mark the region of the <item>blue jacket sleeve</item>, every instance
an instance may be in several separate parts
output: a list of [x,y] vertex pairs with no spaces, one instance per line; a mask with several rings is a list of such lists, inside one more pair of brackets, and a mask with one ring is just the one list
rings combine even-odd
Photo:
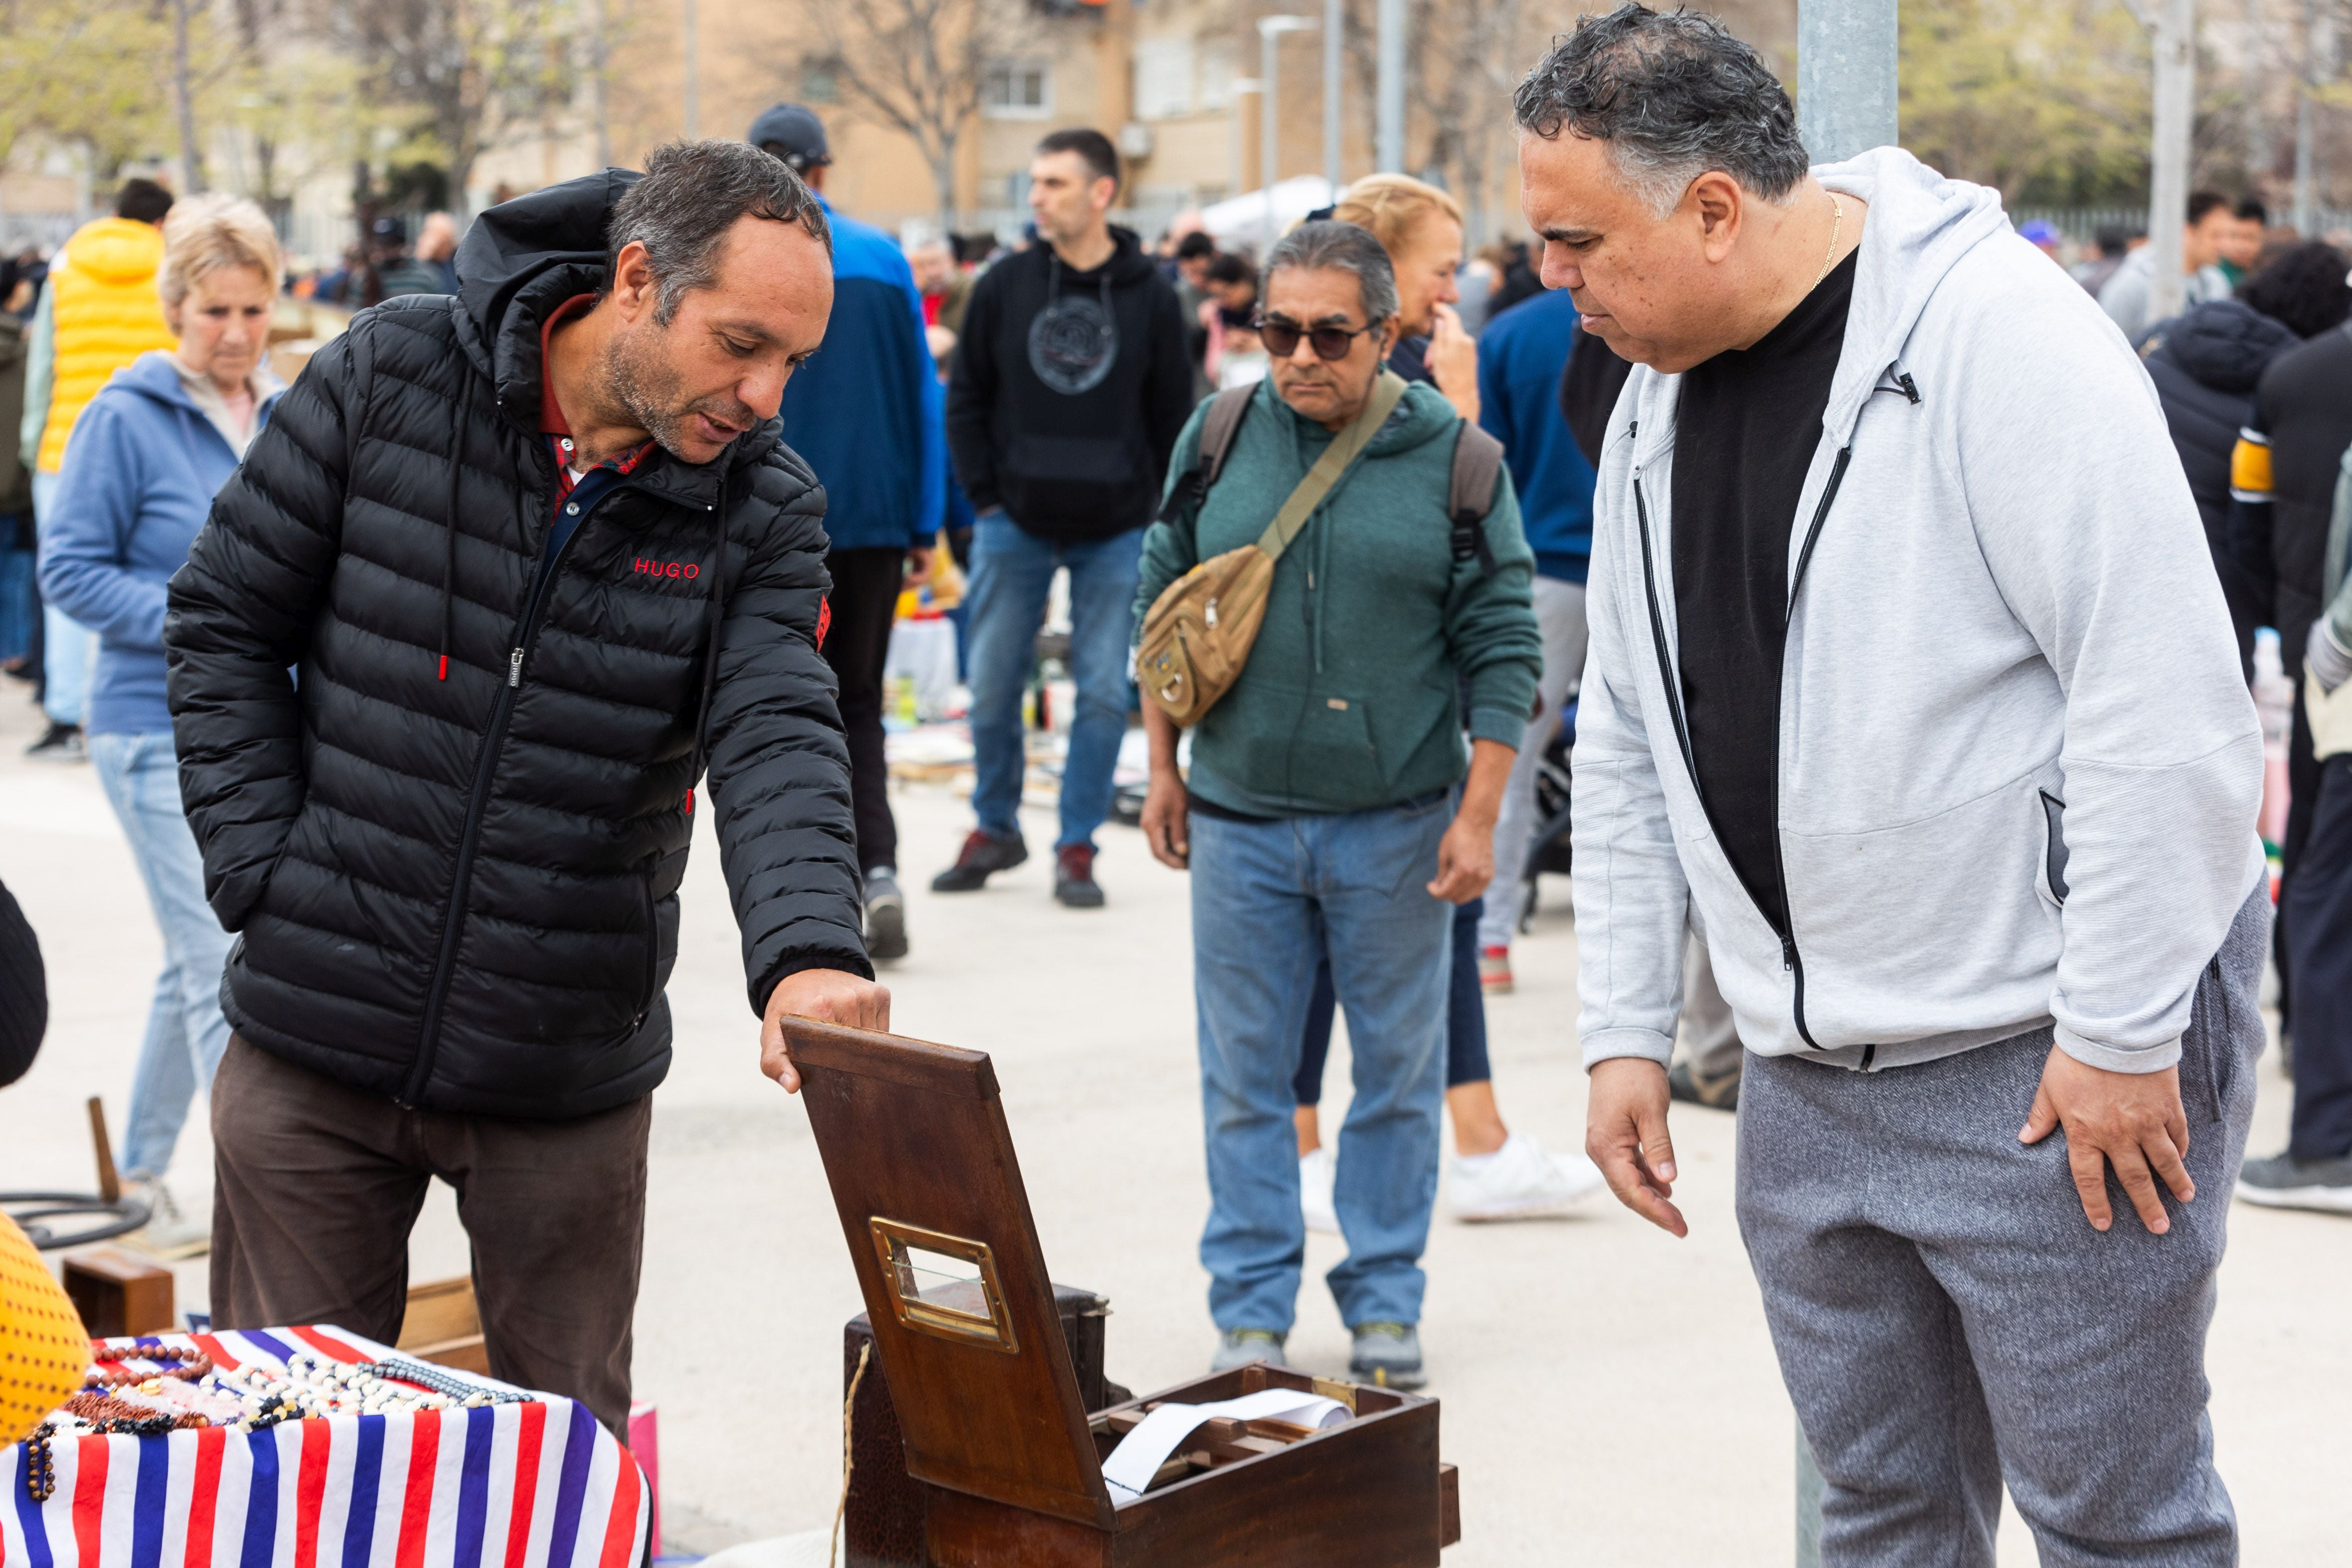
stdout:
[[1507,454],[1514,445],[1509,411],[1509,384],[1505,362],[1507,356],[1507,342],[1501,335],[1490,334],[1488,340],[1480,342],[1476,363],[1476,379],[1480,410],[1478,425],[1503,443]]
[[945,511],[948,463],[944,421],[945,391],[939,378],[937,363],[930,353],[922,301],[910,273],[901,261],[899,279],[913,316],[922,399],[921,415],[921,466],[919,520],[914,544],[919,548],[931,546]]
[[45,599],[113,644],[161,650],[167,596],[165,584],[135,577],[129,566],[129,541],[139,516],[142,493],[150,480],[144,444],[135,439],[115,395],[95,397],[78,419],[54,505],[38,521],[39,582]]

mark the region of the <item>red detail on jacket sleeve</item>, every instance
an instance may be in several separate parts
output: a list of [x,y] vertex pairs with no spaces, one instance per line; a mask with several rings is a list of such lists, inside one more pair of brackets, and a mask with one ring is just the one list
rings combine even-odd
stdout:
[[829,629],[831,620],[829,598],[821,600],[815,635],[815,643],[817,647],[821,652]]
[[447,657],[445,653],[439,657],[439,666],[437,679],[442,681],[446,681],[448,660]]
[[690,787],[686,795],[684,804],[684,813],[690,816],[694,811],[695,800],[695,791]]

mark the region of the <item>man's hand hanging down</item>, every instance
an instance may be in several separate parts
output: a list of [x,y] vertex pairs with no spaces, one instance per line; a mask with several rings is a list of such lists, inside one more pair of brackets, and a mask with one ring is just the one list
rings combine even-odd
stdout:
[[1666,1123],[1670,1096],[1666,1070],[1645,1058],[1620,1058],[1599,1062],[1589,1076],[1587,1151],[1622,1204],[1679,1238],[1687,1235],[1687,1223],[1669,1197],[1676,1173]]
[[887,987],[847,972],[817,969],[799,972],[782,980],[772,992],[762,1022],[761,1069],[789,1092],[797,1093],[801,1079],[789,1059],[782,1034],[782,1019],[792,1016],[884,1033],[889,1028],[891,995]]
[[2095,1231],[2106,1232],[2114,1222],[2106,1188],[2106,1166],[2110,1163],[2146,1229],[2159,1236],[2168,1231],[2169,1221],[2155,1183],[2158,1176],[2182,1204],[2194,1200],[2194,1184],[2183,1163],[2190,1146],[2176,1066],[2148,1075],[2114,1072],[2085,1065],[2053,1045],[2020,1142],[2032,1145],[2063,1125],[2074,1182],[2085,1214]]

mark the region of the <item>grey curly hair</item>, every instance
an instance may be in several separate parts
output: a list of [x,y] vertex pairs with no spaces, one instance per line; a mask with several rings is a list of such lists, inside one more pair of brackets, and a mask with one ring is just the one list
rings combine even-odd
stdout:
[[1282,237],[1266,257],[1265,271],[1269,281],[1276,270],[1329,268],[1351,273],[1359,279],[1360,301],[1369,324],[1381,322],[1398,311],[1398,296],[1393,266],[1384,247],[1370,231],[1352,223],[1324,220],[1307,222]]
[[1629,2],[1605,16],[1580,16],[1574,31],[1560,37],[1515,91],[1514,113],[1519,128],[1549,141],[1565,130],[1606,143],[1617,169],[1657,216],[1672,212],[1694,178],[1718,169],[1766,201],[1781,202],[1804,180],[1809,165],[1789,96],[1754,48],[1736,37],[1715,17],[1685,11],[1660,12]]

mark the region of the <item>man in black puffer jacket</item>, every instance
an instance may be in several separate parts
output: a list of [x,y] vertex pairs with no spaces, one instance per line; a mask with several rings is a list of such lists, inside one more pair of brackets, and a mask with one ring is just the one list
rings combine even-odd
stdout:
[[2268,363],[2300,340],[2286,327],[2236,297],[2201,303],[2151,330],[2140,347],[2144,362],[2158,392],[2170,434],[2195,498],[2249,679],[2255,630],[2267,620],[2264,595],[2229,546],[2231,453],[2250,412],[2254,390]]
[[2203,303],[2150,330],[2138,347],[2159,395],[2169,429],[2201,517],[2250,680],[2255,630],[2273,624],[2269,564],[2242,549],[2232,523],[2232,457],[2242,431],[2254,423],[2256,390],[2270,364],[2301,342],[2342,321],[2346,262],[2332,247],[2317,243],[2293,247],[2275,256],[2231,298]]
[[831,301],[828,230],[813,196],[785,165],[741,143],[698,142],[656,151],[644,177],[617,169],[550,188],[483,214],[457,258],[461,295],[407,297],[360,313],[287,393],[171,585],[164,640],[182,783],[214,907],[238,941],[223,987],[234,1036],[212,1094],[217,1173],[211,1287],[215,1322],[233,1328],[327,1321],[390,1342],[403,1321],[408,1229],[434,1174],[457,1189],[494,1374],[578,1398],[617,1432],[626,1418],[651,1093],[670,1061],[669,975],[698,779],[705,765],[768,1073],[795,1089],[777,1026],[786,1013],[887,1027],[887,1000],[864,955],[845,746],[824,661],[823,492],[774,423],[785,379],[821,340]]

